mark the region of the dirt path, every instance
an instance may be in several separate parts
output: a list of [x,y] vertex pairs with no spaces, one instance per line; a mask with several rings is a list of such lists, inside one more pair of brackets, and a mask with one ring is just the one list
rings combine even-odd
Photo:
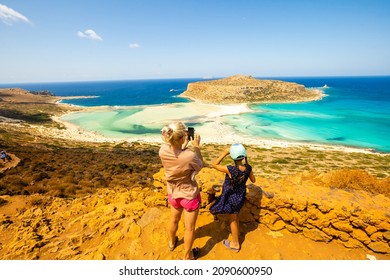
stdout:
[[21,160],[14,155],[15,154],[7,153],[11,158],[11,160],[4,163],[3,160],[1,160],[0,165],[0,173],[1,173],[7,170],[17,166],[19,163],[20,161]]

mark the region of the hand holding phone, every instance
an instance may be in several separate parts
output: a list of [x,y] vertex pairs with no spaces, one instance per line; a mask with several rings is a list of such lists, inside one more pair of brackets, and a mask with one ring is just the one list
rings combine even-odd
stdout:
[[195,131],[193,127],[188,127],[188,141],[190,141],[194,140],[194,133]]

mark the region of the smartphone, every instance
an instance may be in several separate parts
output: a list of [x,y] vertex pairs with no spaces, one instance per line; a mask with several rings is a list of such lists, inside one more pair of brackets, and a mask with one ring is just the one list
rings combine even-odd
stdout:
[[194,139],[194,133],[195,129],[192,127],[188,127],[188,140],[190,141]]

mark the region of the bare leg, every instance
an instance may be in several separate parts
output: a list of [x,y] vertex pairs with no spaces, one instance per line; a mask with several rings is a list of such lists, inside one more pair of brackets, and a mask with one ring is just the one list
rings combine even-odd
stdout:
[[239,225],[238,214],[231,214],[229,215],[230,219],[230,224],[232,239],[230,245],[231,248],[240,249],[239,238]]
[[169,227],[169,246],[174,246],[176,235],[178,229],[178,225],[181,217],[182,211],[183,213],[183,208],[177,209],[172,206],[171,207],[171,213]]
[[191,259],[195,258],[194,257],[192,253],[192,248],[194,240],[195,234],[195,226],[199,210],[198,208],[197,210],[189,212],[185,211],[184,212],[185,231],[184,236],[184,251],[185,249],[184,258],[186,260]]

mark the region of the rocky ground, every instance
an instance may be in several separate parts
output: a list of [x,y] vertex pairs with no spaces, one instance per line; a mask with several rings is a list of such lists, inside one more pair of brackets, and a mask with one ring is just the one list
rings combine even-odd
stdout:
[[[161,204],[165,204],[162,196],[160,201],[148,202],[148,195],[136,190],[121,190],[103,189],[91,196],[70,200],[49,197],[40,195],[5,197],[7,204],[1,207],[2,213],[0,230],[0,259],[113,259],[162,260],[181,259],[183,254],[183,227],[181,223],[178,231],[179,239],[177,248],[172,252],[168,251],[166,229],[169,216],[169,209]],[[222,240],[229,237],[227,217],[221,216],[218,221],[214,221],[213,216],[203,210],[198,217],[195,245],[201,249],[200,260],[238,259],[257,260],[362,260],[370,258],[381,259],[390,259],[389,255],[378,254],[362,249],[350,249],[338,243],[315,242],[299,234],[293,234],[286,230],[272,231],[259,223],[241,223],[242,250],[238,253],[233,252],[222,246]],[[142,195],[146,205],[138,200]]]

